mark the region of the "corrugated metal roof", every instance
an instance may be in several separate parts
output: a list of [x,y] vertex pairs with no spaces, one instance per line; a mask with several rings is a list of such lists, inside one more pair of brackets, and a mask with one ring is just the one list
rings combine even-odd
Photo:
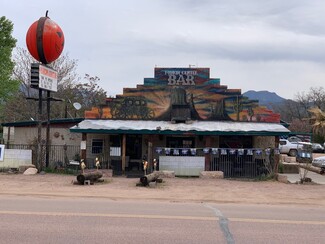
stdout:
[[273,123],[242,122],[210,121],[193,121],[190,123],[178,123],[174,124],[168,121],[156,121],[134,120],[85,120],[70,129],[71,132],[98,133],[125,133],[130,134],[134,133],[153,134],[161,133],[162,134],[184,133],[205,134],[245,134],[256,135],[260,134],[273,135],[281,135],[288,134],[290,131],[281,124]]
[[[23,121],[13,122],[1,123],[2,126],[11,127],[20,127],[33,126],[37,126],[39,122],[36,120],[31,120],[29,121]],[[74,123],[78,123],[84,120],[84,118],[62,118],[60,119],[52,119],[50,120],[50,124],[61,124]],[[46,121],[42,121],[42,124],[46,124],[48,122]]]

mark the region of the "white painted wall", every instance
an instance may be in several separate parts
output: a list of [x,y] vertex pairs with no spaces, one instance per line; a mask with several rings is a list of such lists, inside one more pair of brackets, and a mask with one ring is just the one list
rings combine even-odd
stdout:
[[2,161],[0,161],[0,168],[19,168],[20,165],[32,164],[32,150],[28,150],[10,149],[5,149],[4,152],[4,160]]
[[204,171],[205,169],[205,157],[195,156],[159,156],[159,170],[161,171],[165,170],[170,171],[174,171],[176,176],[199,176],[200,172]]

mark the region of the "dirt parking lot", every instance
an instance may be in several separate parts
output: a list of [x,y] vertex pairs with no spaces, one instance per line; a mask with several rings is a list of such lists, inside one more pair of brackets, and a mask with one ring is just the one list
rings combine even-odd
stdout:
[[71,183],[77,178],[71,175],[48,174],[40,175],[6,174],[2,173],[0,176],[0,194],[15,195],[40,196],[81,197],[96,197],[114,199],[134,199],[168,201],[193,202],[245,203],[264,204],[296,204],[325,206],[325,186],[312,184],[308,185],[286,184],[275,181],[259,181],[216,179],[184,178],[165,178],[162,184],[153,184],[148,187],[137,187],[138,178],[113,177],[104,177],[105,182],[92,185],[75,185]]

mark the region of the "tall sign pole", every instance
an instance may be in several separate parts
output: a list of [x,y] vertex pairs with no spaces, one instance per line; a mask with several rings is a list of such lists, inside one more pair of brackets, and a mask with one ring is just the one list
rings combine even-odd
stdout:
[[31,76],[30,85],[31,87],[39,90],[38,119],[37,155],[36,164],[39,171],[43,171],[42,146],[42,94],[43,90],[47,92],[47,109],[48,117],[47,115],[46,146],[46,166],[48,166],[49,160],[49,145],[50,123],[50,92],[57,92],[57,79],[58,73],[47,65],[59,58],[64,48],[64,35],[59,25],[58,25],[48,17],[48,11],[46,11],[46,16],[41,18],[33,23],[28,30],[26,36],[26,41],[27,47],[30,53],[39,63],[31,63]]

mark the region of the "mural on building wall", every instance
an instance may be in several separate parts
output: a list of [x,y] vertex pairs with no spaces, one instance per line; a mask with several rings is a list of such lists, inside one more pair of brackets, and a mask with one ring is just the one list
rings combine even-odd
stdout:
[[240,89],[228,89],[228,87],[220,84],[220,79],[210,78],[210,68],[155,68],[155,73],[154,78],[145,78],[143,85],[139,85],[135,88],[123,88],[123,95],[118,95],[114,98],[106,98],[106,105],[99,108],[94,108],[90,111],[86,111],[85,118],[117,119],[165,120],[219,120],[270,122],[279,122],[281,117],[265,107],[259,105],[257,100],[250,100],[246,97],[242,96]]

